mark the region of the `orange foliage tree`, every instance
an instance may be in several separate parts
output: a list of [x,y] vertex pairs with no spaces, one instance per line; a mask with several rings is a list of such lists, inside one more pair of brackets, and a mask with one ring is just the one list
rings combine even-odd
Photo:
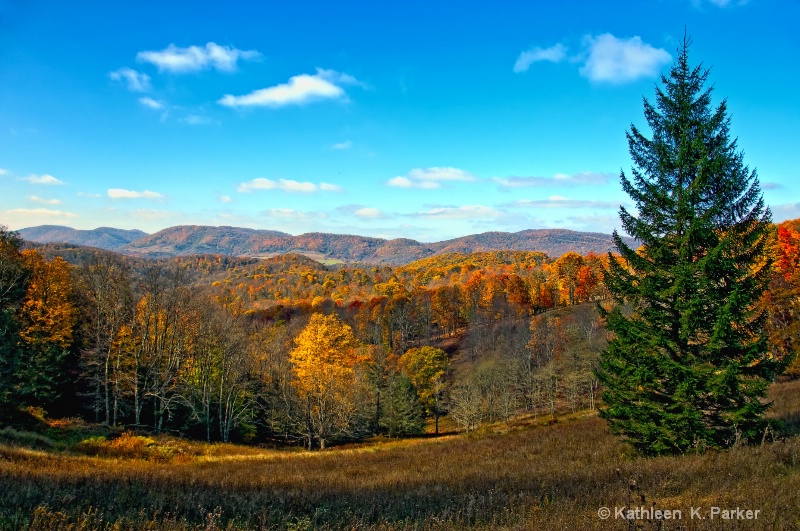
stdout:
[[72,301],[72,282],[69,264],[59,256],[48,262],[39,252],[27,250],[21,254],[30,273],[26,293],[19,309],[20,333],[22,356],[17,372],[18,391],[20,396],[30,404],[44,406],[55,404],[64,390],[70,371],[65,367],[73,340],[73,331],[78,313]]
[[769,290],[764,299],[769,310],[770,320],[769,325],[770,343],[774,354],[789,364],[785,373],[793,377],[800,377],[800,358],[797,354],[800,347],[797,338],[800,333],[800,233],[787,223],[778,227],[774,251],[775,260],[774,264],[775,274],[770,284]]
[[301,403],[303,415],[298,429],[306,439],[309,450],[313,448],[316,440],[322,450],[332,438],[350,434],[357,408],[361,381],[356,369],[365,359],[362,353],[361,344],[355,337],[351,328],[333,315],[314,314],[307,325],[294,341],[296,346],[289,355],[295,379],[293,383]]

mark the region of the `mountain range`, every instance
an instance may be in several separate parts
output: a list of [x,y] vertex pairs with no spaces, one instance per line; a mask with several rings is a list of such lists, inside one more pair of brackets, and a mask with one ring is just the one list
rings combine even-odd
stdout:
[[[425,243],[403,238],[388,240],[370,237],[324,233],[309,233],[296,236],[283,232],[223,226],[174,226],[149,235],[139,230],[126,230],[103,227],[92,230],[78,230],[61,226],[47,225],[22,229],[18,233],[26,240],[39,243],[67,243],[97,247],[139,257],[156,258],[202,254],[257,257],[263,258],[288,253],[303,254],[317,260],[399,265],[430,256],[454,252],[466,253],[498,250],[541,251],[555,258],[569,251],[585,254],[589,252],[604,253],[616,249],[609,234],[558,229],[539,229],[516,232],[488,232],[432,243]],[[628,245],[636,245],[634,239],[622,238]]]

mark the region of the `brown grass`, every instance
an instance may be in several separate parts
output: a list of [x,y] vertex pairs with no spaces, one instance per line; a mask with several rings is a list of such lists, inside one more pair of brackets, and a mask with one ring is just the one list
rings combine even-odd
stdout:
[[[777,437],[761,445],[699,455],[646,459],[637,457],[609,433],[603,421],[588,413],[547,426],[535,421],[517,423],[503,433],[486,433],[395,441],[377,441],[314,453],[186,443],[181,459],[153,459],[142,449],[148,445],[130,434],[121,442],[104,444],[124,450],[120,454],[96,452],[110,457],[69,455],[0,445],[0,528],[7,529],[342,529],[460,529],[466,527],[494,529],[629,529],[627,522],[619,519],[601,520],[596,514],[600,507],[642,506],[685,511],[680,522],[637,522],[639,529],[800,529],[800,437]],[[775,416],[783,419],[792,430],[800,414],[800,382],[777,384],[772,391]],[[760,510],[759,519],[750,521],[690,520],[689,509],[695,507],[742,507]],[[180,442],[152,438],[156,447]]]

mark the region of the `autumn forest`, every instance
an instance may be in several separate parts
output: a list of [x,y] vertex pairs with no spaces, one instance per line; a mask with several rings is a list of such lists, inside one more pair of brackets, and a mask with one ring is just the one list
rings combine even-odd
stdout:
[[[128,426],[211,441],[300,443],[311,448],[383,434],[391,437],[423,434],[426,418],[436,424],[445,413],[462,432],[475,430],[484,422],[508,421],[519,413],[556,417],[558,410],[594,409],[599,389],[594,372],[607,335],[595,307],[609,301],[602,277],[607,256],[566,254],[554,259],[537,252],[500,252],[441,255],[398,267],[326,266],[300,255],[285,255],[261,261],[205,256],[156,261],[134,260],[109,252],[71,246],[45,245],[24,249],[13,233],[3,232],[4,327],[7,349],[18,349],[3,365],[3,403],[39,409],[56,416],[76,416],[111,426]],[[798,288],[799,236],[792,221],[775,228],[773,250],[776,270],[764,303],[770,312],[772,353],[781,359],[793,352],[794,298]]]

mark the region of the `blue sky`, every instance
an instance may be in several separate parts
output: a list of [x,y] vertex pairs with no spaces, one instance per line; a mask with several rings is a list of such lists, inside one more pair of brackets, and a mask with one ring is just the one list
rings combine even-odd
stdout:
[[733,129],[748,165],[756,168],[776,221],[800,216],[796,170],[800,165],[798,84],[800,3],[794,1],[638,0],[627,2],[402,2],[296,3],[236,2],[0,2],[0,223],[14,229],[43,224],[60,224],[82,229],[108,226],[152,232],[178,224],[232,225],[300,233],[317,231],[436,241],[478,232],[553,227],[609,232],[618,226],[618,208],[629,201],[619,186],[619,171],[631,168],[624,133],[631,123],[643,126],[642,97],[652,99],[659,72],[667,72],[686,27],[694,42],[690,57],[712,69],[715,103],[727,97]]

